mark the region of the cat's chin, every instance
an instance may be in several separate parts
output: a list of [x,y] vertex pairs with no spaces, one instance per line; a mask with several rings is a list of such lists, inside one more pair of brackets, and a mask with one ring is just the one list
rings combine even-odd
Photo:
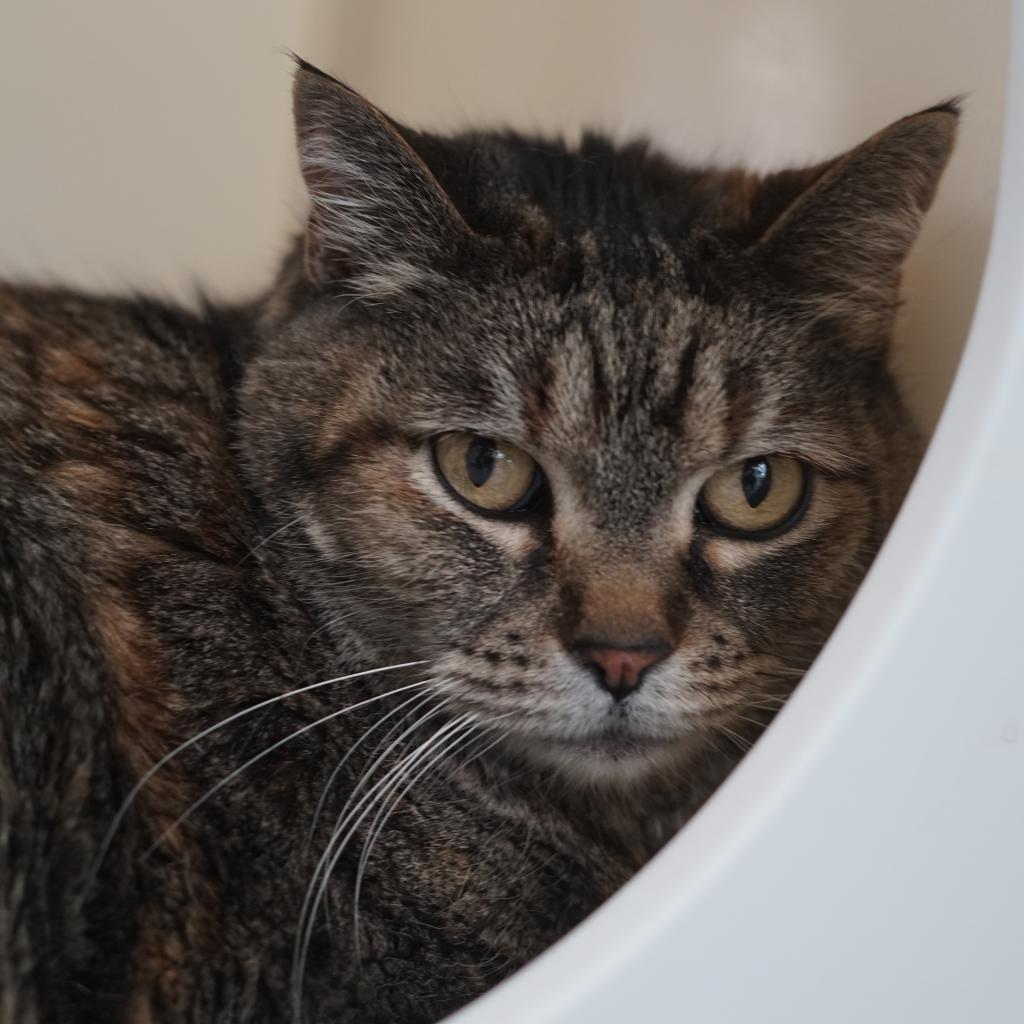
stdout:
[[651,737],[619,732],[612,732],[584,738],[523,738],[518,745],[523,755],[533,762],[556,772],[568,783],[585,788],[616,789],[632,789],[645,785],[654,775],[663,775],[683,766],[702,748],[701,735],[694,731],[671,737]]

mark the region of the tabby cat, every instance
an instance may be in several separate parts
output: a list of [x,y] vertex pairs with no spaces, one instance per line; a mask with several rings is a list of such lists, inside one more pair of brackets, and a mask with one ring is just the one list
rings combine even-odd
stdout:
[[434,1022],[541,952],[618,888],[705,800],[787,697],[843,610],[884,536],[914,469],[919,443],[886,365],[900,272],[952,147],[958,110],[950,103],[902,119],[847,154],[808,169],[766,174],[681,167],[647,147],[585,135],[578,147],[509,133],[427,134],[404,128],[336,80],[300,62],[294,87],[298,150],[312,205],[307,227],[269,291],[248,305],[191,312],[144,298],[112,298],[28,287],[0,287],[0,1009],[4,1023]]

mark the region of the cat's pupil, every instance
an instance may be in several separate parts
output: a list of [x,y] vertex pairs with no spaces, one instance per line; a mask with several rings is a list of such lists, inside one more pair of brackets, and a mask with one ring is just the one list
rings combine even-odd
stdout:
[[493,439],[484,437],[476,437],[468,448],[466,456],[466,468],[469,479],[477,487],[481,487],[489,480],[493,471],[496,452]]
[[751,508],[757,508],[768,495],[771,488],[771,470],[768,461],[763,458],[752,458],[745,463],[742,473],[742,489],[747,502]]

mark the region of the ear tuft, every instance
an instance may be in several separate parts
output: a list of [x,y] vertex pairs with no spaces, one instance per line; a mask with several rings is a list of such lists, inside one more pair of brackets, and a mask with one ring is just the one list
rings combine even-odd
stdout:
[[307,233],[306,263],[308,276],[318,284],[339,284],[360,297],[375,298],[406,292],[434,281],[456,258],[461,247],[472,235],[444,191],[394,123],[355,91],[307,62],[296,57],[294,112],[300,164],[312,204]]
[[963,95],[956,95],[922,111],[919,113],[948,113],[958,118],[961,114],[965,98]]
[[294,52],[289,50],[288,54],[294,62],[296,66],[296,75],[300,72],[307,73],[321,77],[337,85],[344,85],[340,81]]

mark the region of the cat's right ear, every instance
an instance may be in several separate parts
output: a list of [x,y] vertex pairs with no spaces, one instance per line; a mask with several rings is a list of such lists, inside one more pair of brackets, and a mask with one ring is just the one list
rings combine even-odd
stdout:
[[425,286],[455,260],[474,235],[435,178],[392,121],[356,92],[304,61],[298,59],[294,87],[294,114],[300,164],[312,205],[306,236],[306,270],[311,280],[319,285],[337,283],[347,291],[370,299],[393,295]]
[[[841,157],[805,171],[787,171],[765,177],[752,210],[754,224],[760,217],[761,236],[754,248],[774,274],[803,295],[824,297],[830,305],[844,304],[865,322],[889,319],[897,301],[900,271],[932,200],[954,144],[959,110],[954,100],[897,121]],[[770,220],[766,215],[773,207],[782,211]]]

